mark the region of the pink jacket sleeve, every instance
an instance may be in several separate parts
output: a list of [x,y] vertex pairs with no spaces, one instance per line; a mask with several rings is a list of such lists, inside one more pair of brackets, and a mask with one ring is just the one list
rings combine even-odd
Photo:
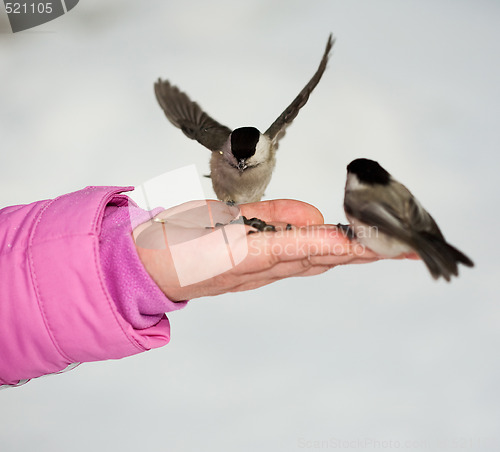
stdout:
[[120,358],[165,345],[170,339],[169,320],[161,314],[152,326],[138,330],[121,314],[109,291],[100,258],[99,240],[105,207],[110,200],[129,199],[119,193],[132,188],[104,187],[89,187],[57,198],[27,205],[8,207],[0,211],[0,385],[15,384],[22,380],[60,371],[75,363]]

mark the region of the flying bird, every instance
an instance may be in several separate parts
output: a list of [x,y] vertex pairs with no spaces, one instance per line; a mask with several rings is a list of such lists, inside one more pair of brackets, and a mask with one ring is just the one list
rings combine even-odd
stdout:
[[284,135],[287,127],[294,119],[305,104],[324,73],[334,41],[330,33],[322,59],[317,70],[308,83],[293,101],[263,134],[256,127],[242,127],[232,130],[216,121],[206,113],[182,91],[167,80],[158,80],[154,86],[157,100],[169,121],[184,132],[186,136],[197,141],[212,152],[210,162],[210,175],[214,191],[219,199],[226,202],[239,203],[257,202],[261,199],[270,181],[276,162],[275,154],[280,140]]
[[447,242],[435,221],[406,187],[397,181],[375,161],[362,158],[352,161],[347,167],[347,176],[344,201],[344,209],[352,230],[358,241],[381,256],[393,257],[406,253],[415,252],[421,257],[434,279],[442,277],[449,282],[452,275],[458,276],[458,262],[470,267],[474,265],[472,261],[460,251]]

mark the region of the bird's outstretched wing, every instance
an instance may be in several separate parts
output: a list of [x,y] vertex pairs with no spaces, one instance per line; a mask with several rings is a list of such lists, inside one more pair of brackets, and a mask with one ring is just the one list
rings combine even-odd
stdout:
[[335,41],[333,38],[332,34],[330,34],[321,62],[316,72],[311,79],[294,100],[274,122],[265,133],[275,144],[285,135],[286,128],[294,119],[297,115],[300,109],[306,104],[311,93],[317,85],[321,78],[325,70],[329,58],[329,54]]
[[231,129],[222,125],[204,112],[196,102],[191,101],[187,95],[175,86],[171,85],[169,81],[159,79],[154,86],[156,97],[166,116],[172,124],[181,129],[187,137],[195,140],[212,151],[219,151],[231,133]]

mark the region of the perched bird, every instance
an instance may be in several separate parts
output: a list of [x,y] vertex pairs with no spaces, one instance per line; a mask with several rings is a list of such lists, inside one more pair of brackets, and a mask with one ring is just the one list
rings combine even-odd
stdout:
[[212,184],[217,197],[222,201],[238,203],[256,202],[261,199],[270,181],[275,164],[275,154],[280,139],[284,136],[286,127],[294,120],[300,110],[306,103],[311,93],[320,80],[325,70],[334,40],[330,34],[320,65],[315,74],[294,100],[263,134],[256,127],[243,127],[233,130],[219,123],[202,110],[196,102],[191,101],[189,97],[168,81],[159,79],[154,85],[156,97],[166,116],[172,124],[181,129],[187,137],[195,140],[212,151],[210,164]]
[[352,161],[347,167],[347,179],[345,188],[344,209],[353,231],[358,241],[378,254],[388,257],[394,257],[404,253],[416,252],[425,263],[434,279],[442,277],[449,282],[452,275],[458,276],[458,262],[472,267],[473,263],[468,257],[447,242],[435,221],[406,187],[397,181],[375,161],[362,158]]

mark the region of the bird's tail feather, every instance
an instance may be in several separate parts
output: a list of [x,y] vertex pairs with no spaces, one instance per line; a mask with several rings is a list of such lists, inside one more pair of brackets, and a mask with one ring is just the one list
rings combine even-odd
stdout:
[[446,281],[450,281],[452,275],[458,276],[458,263],[462,263],[467,266],[471,267],[474,265],[472,261],[460,251],[448,243],[440,237],[422,232],[416,240],[416,247],[419,251],[420,256],[428,268],[434,279],[438,279],[441,275]]

